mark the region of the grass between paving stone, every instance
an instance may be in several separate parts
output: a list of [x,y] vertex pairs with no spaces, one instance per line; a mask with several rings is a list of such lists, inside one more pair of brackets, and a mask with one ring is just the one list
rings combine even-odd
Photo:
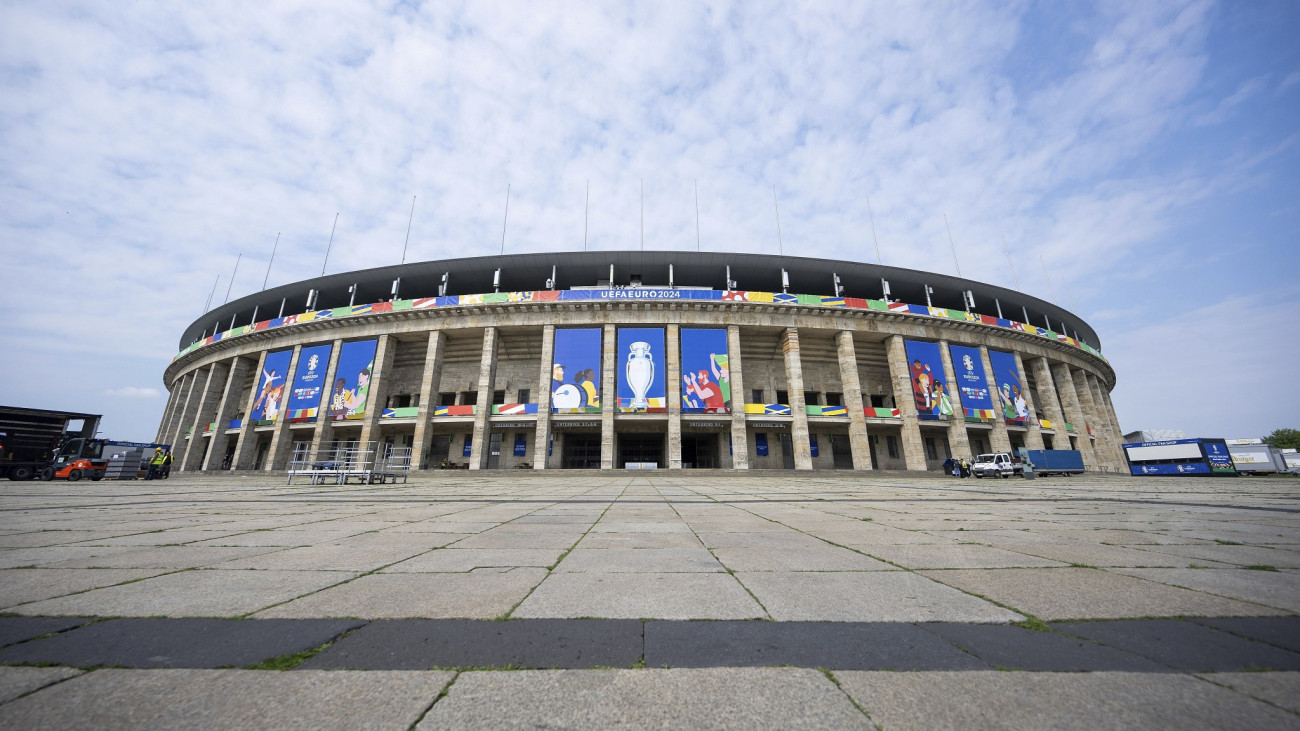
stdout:
[[1277,572],[1278,570],[1276,567],[1268,565],[1251,565],[1242,567],[1247,570],[1264,571]]
[[420,724],[431,709],[440,701],[449,694],[451,687],[456,683],[459,678],[459,674],[455,674],[448,682],[439,693],[410,725],[407,731],[413,731]]
[[1218,539],[1214,539],[1215,543],[1222,545],[1243,545],[1239,542]]
[[865,708],[860,705],[851,695],[844,690],[838,679],[829,668],[817,667],[816,670],[824,675],[847,699],[853,707],[863,714],[876,729],[882,728],[872,720],[870,715]]

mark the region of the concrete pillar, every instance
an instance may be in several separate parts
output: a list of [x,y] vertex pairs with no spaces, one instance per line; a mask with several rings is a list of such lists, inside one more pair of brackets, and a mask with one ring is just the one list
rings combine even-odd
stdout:
[[412,464],[423,468],[427,467],[424,460],[430,448],[433,434],[431,418],[437,397],[441,374],[442,360],[445,350],[446,336],[440,329],[429,332],[426,353],[419,392],[419,402],[413,440],[414,455]]
[[1044,446],[1041,430],[1038,420],[1038,412],[1035,406],[1035,397],[1028,385],[1027,372],[1022,358],[1019,352],[1014,352],[1017,369],[1022,380],[1021,385],[1021,394],[1024,399],[1031,415],[1026,420],[1025,447],[1031,450],[1042,450]]
[[552,364],[554,359],[555,325],[547,324],[543,328],[539,382],[537,391],[538,397],[538,406],[535,427],[535,441],[533,453],[533,470],[546,469],[551,437],[551,410]]
[[742,470],[749,470],[748,453],[748,443],[745,408],[747,397],[744,387],[741,354],[740,331],[738,325],[728,325],[727,330],[728,352],[728,365],[731,387],[731,456],[733,469]]
[[1094,445],[1099,461],[1113,471],[1125,471],[1121,449],[1122,437],[1114,433],[1113,424],[1105,412],[1106,410],[1093,376],[1081,370],[1076,373],[1076,383],[1085,402],[1092,428],[1097,437]]
[[[995,414],[990,439],[993,452],[1010,452],[1011,445],[1006,423],[1000,408],[995,408]],[[996,407],[999,403],[999,398],[993,393],[997,388],[988,348],[984,345],[980,345],[979,348],[983,367],[990,392],[991,403]]]
[[395,337],[383,333],[378,339],[364,416],[359,441],[363,443],[378,440],[379,424],[391,389],[389,385],[398,343]]
[[852,454],[853,468],[857,470],[871,470],[870,451],[856,352],[852,332],[844,329],[836,334],[837,356],[844,402],[849,418],[849,440]]
[[[1069,367],[1063,363],[1056,363],[1051,366],[1052,375],[1057,387],[1067,421],[1075,427],[1076,441],[1086,467],[1097,469],[1096,456],[1084,427],[1087,421],[1082,409]],[[1057,430],[1059,434],[1066,430]]]
[[1085,421],[1084,425],[1076,427],[1081,440],[1087,440],[1093,451],[1097,466],[1102,469],[1107,471],[1111,469],[1105,444],[1105,437],[1100,428],[1096,411],[1092,399],[1091,392],[1087,385],[1084,373],[1080,370],[1070,368],[1076,398]]
[[334,381],[337,373],[337,368],[343,341],[337,338],[332,344],[330,358],[328,362],[322,389],[321,398],[317,408],[315,427],[312,431],[310,453],[311,457],[314,461],[320,453],[323,446],[333,441],[334,419],[330,417],[328,413],[332,398]]
[[169,426],[175,409],[176,409],[182,390],[180,386],[184,381],[183,377],[176,382],[173,382],[168,390],[169,394],[167,403],[165,406],[155,438],[155,443],[161,443],[165,434],[169,433]]
[[901,432],[901,440],[906,469],[917,471],[926,471],[925,455],[917,417],[916,407],[910,382],[910,377],[904,341],[901,335],[893,335],[887,339],[887,358],[895,403],[900,412]]
[[615,442],[614,417],[618,403],[616,385],[617,347],[617,328],[613,325],[604,325],[602,336],[602,349],[601,376],[602,380],[601,397],[601,470],[613,470],[615,462],[614,446]]
[[489,419],[491,410],[492,394],[494,388],[498,332],[496,327],[484,327],[476,404],[472,435],[471,454],[469,464],[471,471],[485,468],[488,454]]
[[302,346],[298,345],[293,348],[289,365],[286,371],[284,385],[284,394],[282,404],[274,424],[271,440],[263,470],[269,472],[283,469],[288,462],[289,458],[291,431],[287,420],[288,405],[292,396],[292,390]]
[[813,469],[811,453],[810,435],[804,397],[804,386],[797,328],[786,328],[781,340],[792,419],[791,432],[795,466],[795,470],[809,470]]
[[192,372],[179,377],[173,384],[172,388],[174,401],[155,441],[159,443],[173,443],[177,429],[177,423],[184,406],[194,373]]
[[254,405],[259,394],[259,388],[266,361],[267,350],[260,353],[254,373],[253,380],[253,387],[244,405],[242,422],[232,466],[236,470],[247,470],[252,469],[257,439],[256,424],[251,418]]
[[[1056,393],[1055,382],[1046,358],[1042,357],[1032,359],[1032,365],[1036,382],[1039,390],[1038,399],[1041,417],[1051,423],[1056,437],[1065,438],[1068,433],[1065,427],[1065,418],[1061,411]],[[1054,446],[1061,447],[1061,439],[1054,439]],[[1068,437],[1064,443],[1068,446]]]
[[208,366],[208,376],[203,382],[203,387],[198,397],[198,403],[195,409],[190,439],[183,455],[179,460],[173,452],[175,467],[181,471],[193,471],[201,468],[209,440],[204,438],[208,424],[213,421],[227,384],[230,367],[227,362],[219,361]]
[[945,389],[949,395],[952,406],[954,412],[948,424],[948,439],[950,451],[954,457],[959,458],[973,456],[966,427],[964,407],[961,401],[960,389],[956,379],[948,341],[940,340],[939,345],[942,363],[944,369]]
[[191,371],[188,383],[185,387],[185,394],[171,426],[171,432],[164,441],[172,446],[174,462],[184,448],[185,429],[189,422],[189,416],[193,413],[190,406],[196,383],[201,376],[206,377],[205,369],[200,368]]
[[220,469],[222,465],[230,438],[227,432],[228,423],[238,411],[241,404],[242,387],[247,380],[254,362],[252,358],[235,356],[231,362],[226,385],[214,419],[216,426],[212,434],[210,447],[201,467],[204,471]]
[[1119,426],[1103,385],[1097,377],[1091,374],[1087,374],[1087,381],[1092,391],[1094,400],[1104,428],[1108,431],[1111,450],[1110,458],[1120,472],[1127,472],[1127,463],[1123,449],[1123,434]]
[[665,371],[667,402],[667,456],[669,469],[681,469],[682,432],[681,413],[681,393],[682,387],[679,325],[670,324],[665,327],[666,345]]

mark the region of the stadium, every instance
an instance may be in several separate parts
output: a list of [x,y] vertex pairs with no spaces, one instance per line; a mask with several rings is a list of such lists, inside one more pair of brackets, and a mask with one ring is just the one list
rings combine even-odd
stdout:
[[163,379],[170,394],[156,440],[174,445],[177,470],[283,471],[297,448],[369,443],[411,447],[414,469],[654,469],[937,470],[946,458],[1017,449],[1078,449],[1088,470],[1126,472],[1121,433],[1109,395],[1116,377],[1091,326],[1069,311],[1017,291],[936,273],[863,263],[785,256],[664,251],[605,251],[510,255],[429,261],[322,276],[258,292],[215,308],[187,328]]

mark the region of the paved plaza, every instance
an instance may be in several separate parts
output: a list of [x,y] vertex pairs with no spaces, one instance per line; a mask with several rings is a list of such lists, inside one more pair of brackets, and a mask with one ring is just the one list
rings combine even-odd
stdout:
[[948,728],[1300,728],[1300,483],[1294,480],[1135,478],[1101,475],[1033,480],[960,480],[908,474],[496,472],[430,472],[399,485],[285,485],[283,478],[179,475],[157,482],[0,482],[0,728],[141,727],[429,728],[454,726],[601,727],[606,726]]

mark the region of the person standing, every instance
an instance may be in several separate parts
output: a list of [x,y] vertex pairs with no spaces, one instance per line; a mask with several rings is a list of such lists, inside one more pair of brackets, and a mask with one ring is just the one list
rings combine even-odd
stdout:
[[149,461],[147,470],[145,480],[159,479],[163,466],[165,456],[161,447],[158,447]]
[[169,478],[171,466],[173,461],[173,457],[170,448],[164,454],[162,466],[162,479],[165,479]]

